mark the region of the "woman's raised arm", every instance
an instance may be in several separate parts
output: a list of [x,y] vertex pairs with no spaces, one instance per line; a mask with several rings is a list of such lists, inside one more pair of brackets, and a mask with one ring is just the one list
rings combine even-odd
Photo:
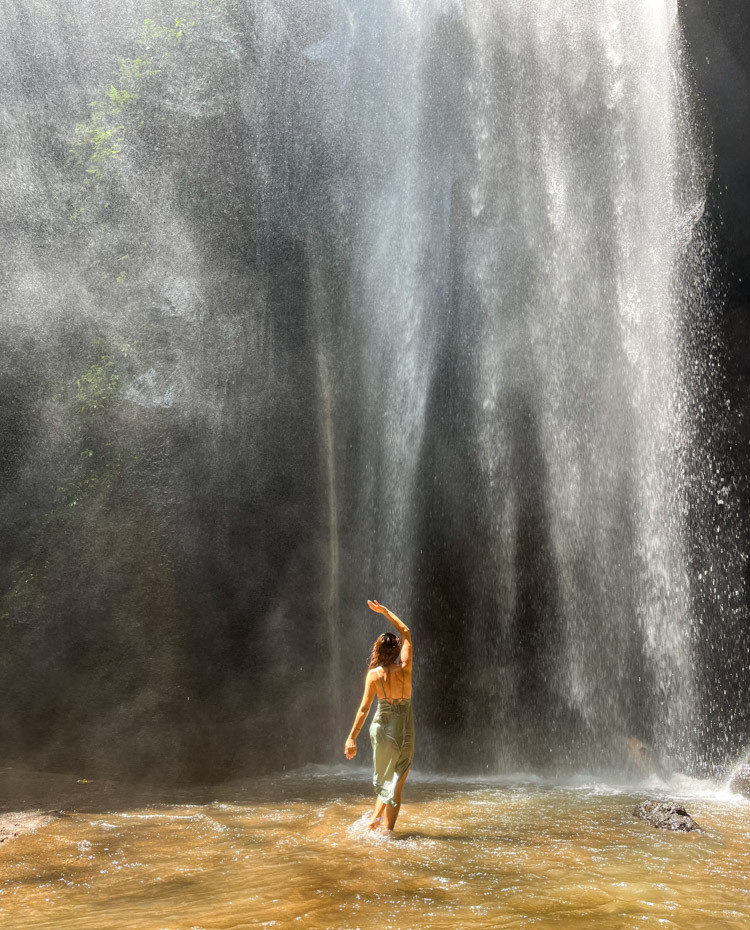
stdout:
[[413,651],[413,645],[410,630],[395,614],[375,600],[368,600],[368,606],[374,611],[382,614],[392,623],[399,633],[402,639],[401,660],[401,665],[404,670],[409,670],[411,667]]

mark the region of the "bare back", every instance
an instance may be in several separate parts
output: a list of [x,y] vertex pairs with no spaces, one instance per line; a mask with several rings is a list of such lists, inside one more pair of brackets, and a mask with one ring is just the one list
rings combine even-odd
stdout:
[[400,662],[386,667],[379,666],[372,670],[371,674],[375,677],[377,696],[391,702],[398,701],[402,699],[411,699],[412,689],[411,662],[406,670]]

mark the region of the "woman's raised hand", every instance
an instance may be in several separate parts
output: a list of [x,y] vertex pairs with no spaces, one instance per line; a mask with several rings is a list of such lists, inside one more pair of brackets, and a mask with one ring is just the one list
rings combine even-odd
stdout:
[[382,605],[376,600],[368,600],[367,603],[371,610],[382,614],[394,625],[401,636],[410,642],[411,641],[410,632],[407,626],[387,608]]

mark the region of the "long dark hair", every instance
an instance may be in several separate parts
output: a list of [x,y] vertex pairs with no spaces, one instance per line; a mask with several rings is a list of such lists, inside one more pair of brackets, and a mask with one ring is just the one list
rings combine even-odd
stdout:
[[401,649],[401,640],[399,636],[392,632],[387,632],[379,636],[373,645],[370,659],[369,670],[379,666],[385,667],[396,663]]

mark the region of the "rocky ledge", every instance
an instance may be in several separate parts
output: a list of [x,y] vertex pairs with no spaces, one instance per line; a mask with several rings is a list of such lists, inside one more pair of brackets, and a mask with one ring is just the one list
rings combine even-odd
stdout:
[[640,819],[645,821],[658,828],[686,832],[699,829],[697,824],[684,808],[676,806],[670,802],[643,801],[634,811],[634,815]]

